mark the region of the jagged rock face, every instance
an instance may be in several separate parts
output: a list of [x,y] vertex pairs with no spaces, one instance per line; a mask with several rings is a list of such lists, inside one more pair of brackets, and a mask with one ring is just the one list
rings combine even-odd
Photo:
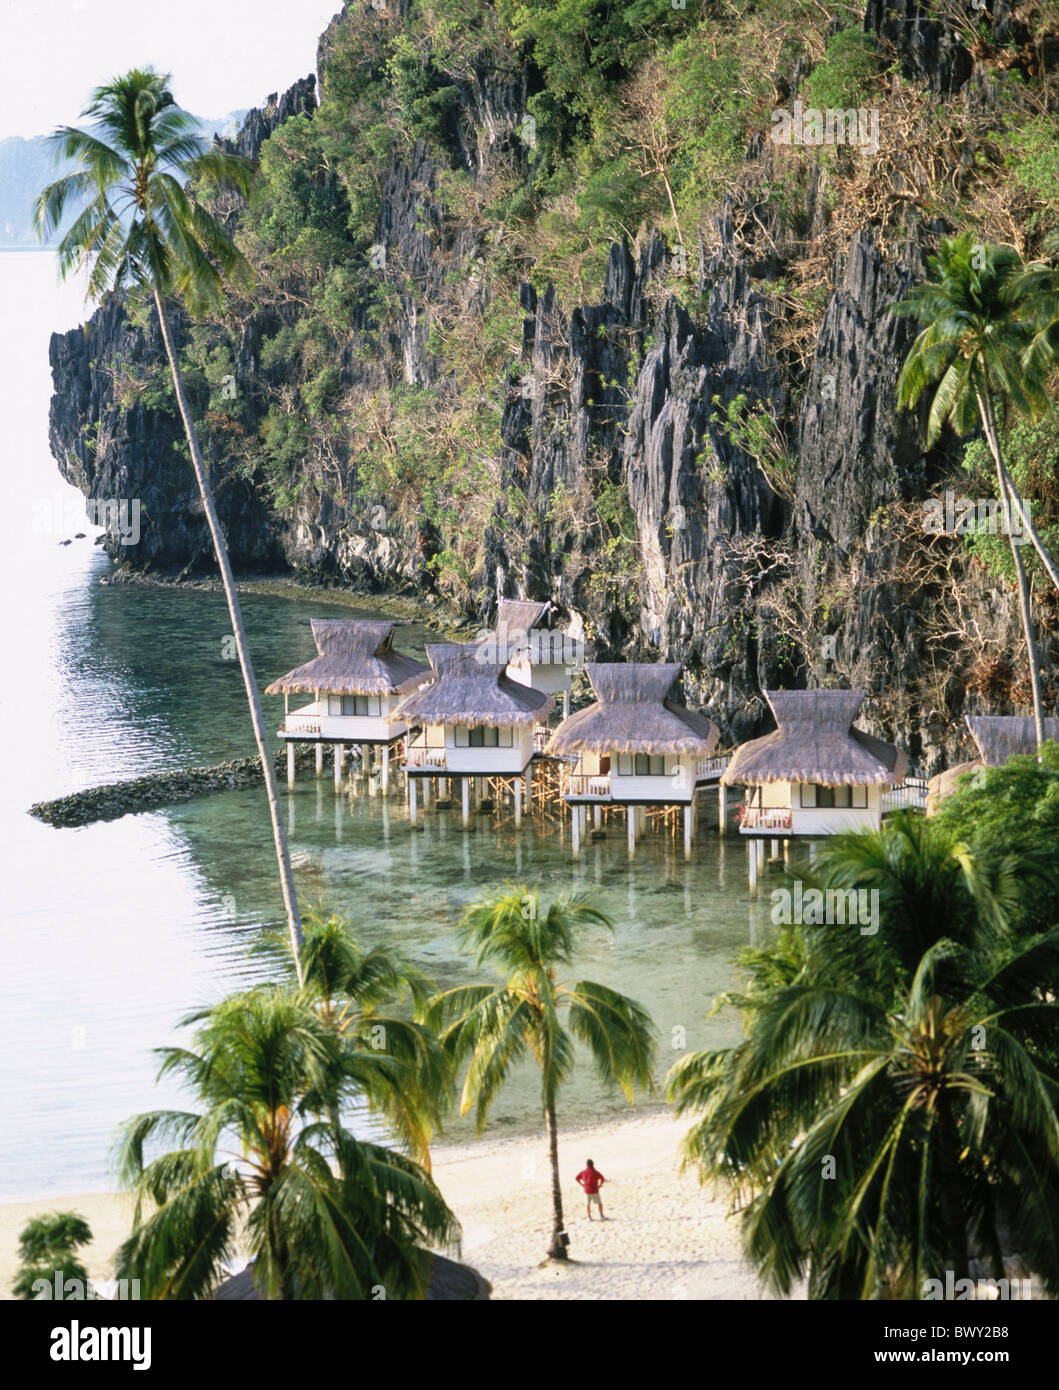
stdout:
[[927,474],[920,438],[922,415],[897,410],[897,382],[901,365],[919,329],[913,321],[887,313],[890,305],[904,298],[912,285],[923,278],[925,266],[921,248],[913,245],[897,264],[887,265],[868,233],[858,233],[853,239],[819,332],[799,425],[798,482],[793,521],[795,538],[806,546],[824,530],[846,551],[864,534],[875,511],[893,498],[921,494]]
[[241,129],[235,140],[224,140],[219,142],[227,151],[251,160],[257,160],[262,145],[271,133],[291,117],[300,114],[311,114],[316,108],[316,75],[311,74],[293,84],[281,97],[274,93],[268,97],[264,108],[253,108],[248,112]]
[[932,7],[917,0],[868,0],[864,24],[865,30],[890,43],[900,56],[904,77],[924,79],[936,93],[957,92],[971,76],[973,60],[953,28],[932,14]]
[[[214,569],[211,543],[191,464],[183,453],[184,433],[177,415],[148,409],[132,398],[123,403],[111,364],[121,364],[134,374],[166,371],[164,345],[153,309],[144,329],[129,327],[124,300],[112,296],[84,327],[51,336],[50,359],[55,389],[50,408],[49,436],[52,452],[64,477],[90,498],[108,502],[139,503],[140,537],[137,545],[125,547],[118,535],[109,536],[105,547],[112,558],[173,572],[202,573]],[[217,494],[233,564],[248,568],[266,568],[280,560],[267,510],[250,484],[229,478]],[[176,310],[169,316],[174,338],[179,346],[185,336],[181,316]]]
[[939,8],[922,0],[867,0],[863,29],[897,52],[904,78],[924,81],[935,93],[950,94],[962,91],[976,74],[975,54],[966,42],[972,35],[976,46],[982,42],[1020,52],[1019,60],[1030,71],[1048,71],[1059,59],[1059,38],[1054,31],[1055,19],[1042,4],[1011,5],[1005,0],[973,0],[964,7],[954,6],[949,13],[939,13]]
[[[890,506],[922,497],[947,459],[923,455],[917,418],[896,410],[896,381],[916,327],[885,312],[923,273],[923,250],[938,228],[928,228],[890,260],[867,232],[854,236],[836,274],[797,414],[790,398],[790,369],[781,365],[766,286],[783,268],[742,249],[728,205],[720,212],[718,250],[701,265],[694,313],[664,291],[664,276],[674,270],[665,241],[654,234],[638,252],[612,245],[601,302],[562,313],[551,290],[520,289],[524,320],[521,361],[513,366],[501,431],[500,486],[480,546],[480,584],[460,617],[490,622],[497,595],[551,598],[604,659],[680,660],[688,702],[708,705],[728,741],[742,740],[771,726],[759,691],[778,685],[844,683],[873,692],[861,723],[905,743],[927,773],[962,755],[955,719],[965,702],[962,690],[950,687],[917,713],[914,690],[927,656],[921,613],[933,599],[896,581],[902,546],[877,520]],[[178,419],[123,399],[105,365],[119,360],[145,372],[165,362],[157,324],[127,328],[121,303],[111,302],[82,330],[53,338],[52,448],[65,476],[93,497],[141,497],[144,535],[132,552],[109,546],[113,558],[170,570],[210,568],[209,545],[190,468],[173,450],[182,438]],[[258,492],[213,463],[218,505],[236,567],[255,570],[282,564],[307,577],[378,591],[434,593],[429,561],[444,541],[425,517],[398,522],[388,498],[362,495],[355,458],[339,455],[322,468],[306,461],[307,485],[283,515],[270,510]],[[371,361],[354,347],[371,325],[368,307],[356,310],[338,359],[344,388],[374,389],[383,380],[430,386],[446,374],[428,346],[432,302],[457,277],[469,297],[483,293],[469,269],[487,231],[446,217],[437,199],[438,170],[422,144],[385,174],[375,237],[400,286],[400,309],[384,353]],[[463,85],[455,160],[474,173],[488,140],[514,142],[525,108],[526,82],[519,74],[481,72]],[[734,442],[722,413],[739,396],[786,426],[798,485],[790,506],[771,487],[759,464]],[[980,632],[1000,650],[1019,649],[1011,595],[975,580]],[[628,506],[630,532],[620,550],[557,499],[606,495]],[[235,147],[253,155],[283,113],[313,110],[313,84],[308,78],[248,121]],[[263,336],[277,327],[253,316],[236,346],[236,378],[252,380]],[[929,55],[929,78],[947,91],[963,71],[955,57],[907,42],[901,52]],[[891,20],[869,4],[868,28]],[[806,213],[812,224],[816,183],[810,181]],[[911,2],[900,13],[927,22]]]

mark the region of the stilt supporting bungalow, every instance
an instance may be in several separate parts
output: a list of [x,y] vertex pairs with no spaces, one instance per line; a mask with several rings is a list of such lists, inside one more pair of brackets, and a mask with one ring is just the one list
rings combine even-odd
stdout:
[[711,756],[719,740],[719,731],[710,719],[671,702],[667,695],[681,671],[679,664],[588,664],[585,669],[597,698],[593,704],[564,720],[546,745],[546,753],[564,760],[563,796],[568,805],[584,808],[593,805],[595,822],[603,805],[626,806],[629,854],[634,853],[637,839],[646,831],[647,807],[685,807],[685,839],[690,853],[696,824],[695,801],[697,788],[720,775],[724,762]]
[[345,751],[343,743],[334,743],[334,784],[336,789],[340,789],[343,781]]
[[[318,741],[315,747],[315,775],[322,778],[324,767],[324,746],[322,742]],[[294,746],[292,743],[288,743],[288,750]]]
[[293,788],[295,784],[296,763],[295,756],[296,752],[294,744],[288,744],[287,751],[287,778],[288,786]]

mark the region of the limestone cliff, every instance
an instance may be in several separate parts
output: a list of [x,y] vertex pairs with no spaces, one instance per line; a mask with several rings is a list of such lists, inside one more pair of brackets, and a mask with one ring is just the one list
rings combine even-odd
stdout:
[[[492,381],[503,415],[474,537],[463,539],[461,589],[438,581],[454,521],[397,498],[378,469],[368,474],[354,436],[310,424],[296,479],[282,495],[264,486],[247,443],[234,464],[223,429],[208,427],[211,463],[234,564],[243,570],[273,568],[369,591],[414,593],[474,621],[489,621],[497,594],[553,598],[603,657],[682,660],[688,698],[707,705],[732,741],[763,727],[762,687],[835,682],[869,689],[868,724],[902,741],[924,773],[959,755],[961,712],[984,706],[972,673],[998,651],[1018,665],[1020,646],[1012,593],[958,552],[937,563],[917,559],[913,509],[954,467],[955,445],[924,455],[920,418],[896,411],[896,377],[916,329],[886,312],[919,278],[943,223],[913,212],[900,239],[868,220],[838,245],[811,340],[792,351],[790,316],[777,289],[790,266],[776,212],[750,184],[732,192],[700,231],[693,272],[685,249],[650,230],[610,246],[601,296],[564,310],[551,286],[521,285],[522,349]],[[499,154],[525,169],[524,119],[541,77],[521,49],[506,67],[480,56],[449,75],[439,145],[418,139],[381,166],[373,245],[358,261],[362,284],[332,345],[333,395],[356,418],[387,384],[424,392],[451,388],[453,366],[433,331],[445,313],[476,313],[490,297],[480,267],[509,233],[502,218],[453,214],[445,179],[456,169],[472,188]],[[132,552],[114,547],[115,560],[164,573],[209,571],[209,546],[175,415],[158,406],[162,349],[151,313],[131,319],[123,302],[111,301],[82,329],[53,338],[52,447],[64,475],[90,496],[140,497],[143,536]],[[863,27],[887,41],[907,76],[937,93],[980,91],[966,30],[909,3],[869,4]],[[299,322],[299,305],[278,299],[247,307],[223,328],[244,402],[240,438],[252,440],[287,381],[262,359],[266,343]],[[249,115],[233,148],[252,157],[287,118],[316,110],[311,77]],[[817,163],[804,185],[801,224],[812,232],[828,225],[826,169]],[[773,421],[778,443],[770,466],[736,426],[745,418]],[[993,35],[1016,46],[1030,42],[1007,6],[991,7]],[[945,619],[954,587],[976,615],[974,640]],[[323,66],[345,20],[339,15],[320,44]],[[186,344],[189,327],[175,315],[177,338]],[[803,65],[781,87],[796,92]],[[1049,672],[1057,649],[1045,638]]]

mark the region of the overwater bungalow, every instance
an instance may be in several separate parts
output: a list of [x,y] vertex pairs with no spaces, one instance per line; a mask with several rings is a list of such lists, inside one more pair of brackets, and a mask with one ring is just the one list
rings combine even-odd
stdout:
[[744,785],[747,795],[739,829],[743,835],[757,837],[823,836],[880,828],[883,812],[890,808],[887,792],[904,782],[909,760],[902,750],[852,726],[866,691],[820,689],[811,691],[763,691],[778,725],[775,731],[738,747],[721,779],[725,785]]
[[[388,791],[390,750],[395,741],[406,735],[409,724],[389,718],[402,698],[431,678],[429,667],[392,648],[395,622],[336,619],[313,619],[311,625],[318,656],[281,677],[266,688],[266,694],[284,694],[285,718],[279,732],[288,747],[288,781],[294,782],[294,749],[298,742],[315,742],[317,749],[317,771],[321,772],[323,748],[327,742],[334,745],[336,784],[340,781],[345,744],[359,744],[366,764],[372,748],[382,747],[382,789]],[[290,710],[291,694],[312,694],[312,702]]]
[[564,716],[568,714],[572,673],[584,663],[584,642],[548,627],[555,606],[549,601],[516,600],[500,598],[496,624],[491,635],[485,639],[482,647],[483,659],[504,665],[508,675],[517,682],[547,694],[562,696]]
[[535,726],[547,717],[553,703],[551,696],[512,679],[502,664],[484,661],[481,643],[427,646],[433,680],[401,701],[388,717],[392,725],[415,729],[405,743],[411,820],[416,821],[416,784],[421,782],[428,797],[431,781],[439,781],[443,793],[451,777],[460,780],[463,824],[469,823],[470,778],[476,778],[480,789],[484,778],[495,776],[514,778],[515,821],[520,824],[523,790],[530,797]]
[[[941,800],[957,789],[958,781],[963,774],[976,772],[984,768],[1003,766],[1010,757],[1016,755],[1035,755],[1037,751],[1035,720],[1030,716],[965,716],[965,720],[979,755],[931,778],[929,784],[928,814],[935,812]],[[1059,741],[1059,718],[1050,717],[1043,719],[1045,738]]]
[[679,663],[631,664],[587,664],[585,669],[596,697],[595,702],[565,719],[547,743],[546,753],[569,760],[562,784],[564,800],[573,810],[574,853],[578,852],[590,805],[597,825],[603,805],[627,807],[628,840],[630,854],[645,824],[647,806],[683,806],[685,856],[690,857],[697,791],[705,782],[716,781],[726,762],[711,757],[720,738],[718,727],[709,718],[673,703],[667,697],[682,668]]

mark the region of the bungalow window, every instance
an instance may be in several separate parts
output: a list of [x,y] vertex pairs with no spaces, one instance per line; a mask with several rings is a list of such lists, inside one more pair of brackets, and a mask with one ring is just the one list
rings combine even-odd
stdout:
[[458,726],[455,731],[455,742],[457,747],[486,748],[512,748],[512,731],[508,729],[500,729],[483,726],[477,726],[469,728]]
[[868,803],[868,789],[866,785],[855,785],[851,787],[851,807],[855,809],[867,809]]
[[866,807],[866,801],[860,803],[853,799],[853,794],[864,791],[864,788],[852,788],[848,785],[834,787],[810,784],[803,784],[801,796],[801,807],[806,808],[813,807],[821,809],[847,809],[860,804]]
[[341,714],[346,716],[377,717],[380,713],[380,701],[378,696],[352,695],[342,695],[341,700]]
[[634,760],[635,776],[664,776],[665,770],[665,761],[664,756],[658,756],[642,754],[636,754]]

